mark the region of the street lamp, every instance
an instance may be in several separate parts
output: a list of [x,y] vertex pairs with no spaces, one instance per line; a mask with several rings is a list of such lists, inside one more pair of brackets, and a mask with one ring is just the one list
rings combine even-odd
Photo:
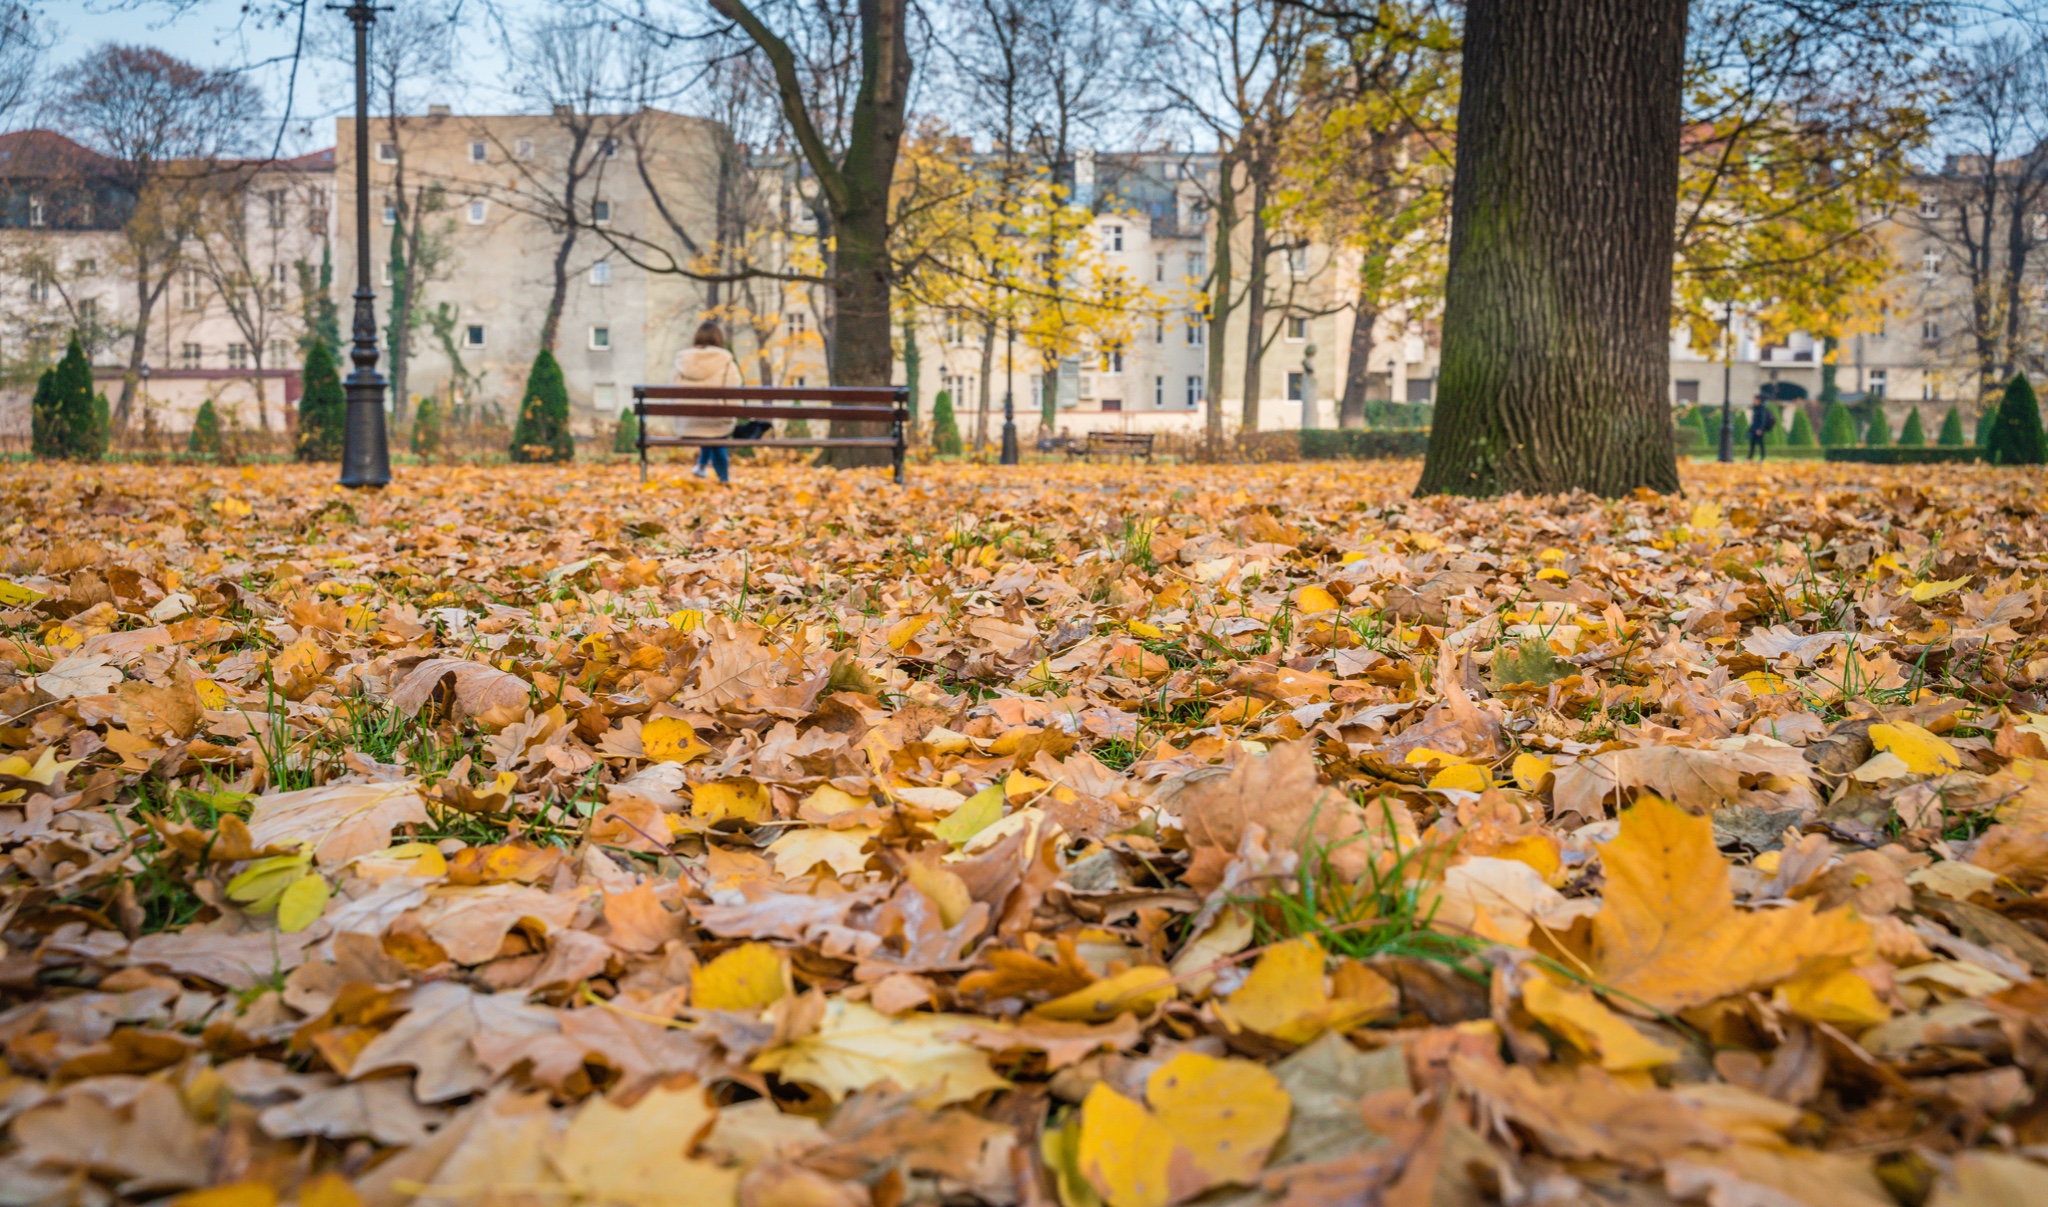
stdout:
[[385,379],[377,372],[378,350],[374,307],[375,295],[370,286],[369,163],[369,128],[367,64],[369,32],[379,8],[359,0],[346,6],[329,5],[347,15],[354,27],[356,120],[355,127],[357,287],[354,294],[351,360],[354,368],[345,381],[346,415],[340,484],[352,488],[385,486],[391,479],[385,417]]
[[1726,301],[1724,320],[1724,403],[1717,461],[1724,463],[1733,463],[1732,376],[1732,363],[1735,353],[1735,347],[1732,331],[1733,299]]
[[1014,371],[1014,317],[1010,317],[1006,329],[1004,420],[1001,436],[1000,464],[1013,466],[1019,464],[1019,451],[1013,399]]

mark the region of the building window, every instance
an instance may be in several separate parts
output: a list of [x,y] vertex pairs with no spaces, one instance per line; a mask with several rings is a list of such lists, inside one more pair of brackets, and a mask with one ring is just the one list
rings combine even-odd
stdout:
[[1204,323],[1203,316],[1192,311],[1187,317],[1185,331],[1185,338],[1187,346],[1201,346],[1204,341]]
[[201,344],[194,342],[186,342],[181,345],[180,354],[180,365],[182,369],[193,370],[201,368],[203,361],[203,350]]
[[227,358],[229,370],[246,370],[249,366],[249,349],[247,345],[240,343],[230,343],[227,347]]
[[180,303],[182,309],[191,310],[203,308],[204,302],[204,282],[200,270],[193,268],[186,268],[180,275]]
[[38,266],[30,271],[27,284],[28,300],[34,304],[47,304],[49,300],[50,286],[50,278],[47,272]]
[[1157,315],[1155,318],[1155,343],[1161,345],[1165,343],[1165,319],[1163,315]]
[[376,144],[376,158],[379,162],[388,163],[396,163],[398,156],[396,142],[381,141]]
[[1110,244],[1110,250],[1114,252],[1122,252],[1124,248],[1124,228],[1120,225],[1112,225],[1107,228]]
[[282,229],[285,223],[286,207],[286,194],[284,189],[273,189],[265,192],[264,196],[266,208],[267,225],[272,229]]
[[803,311],[787,312],[784,319],[785,328],[792,333],[801,334],[807,330],[807,316]]
[[1288,401],[1301,401],[1303,396],[1303,374],[1297,371],[1287,373],[1286,397]]
[[1189,252],[1187,259],[1187,274],[1189,278],[1199,282],[1206,278],[1206,258],[1204,253],[1199,251]]
[[1922,341],[1933,342],[1939,341],[1941,337],[1941,327],[1939,321],[1934,319],[1924,319],[1922,325]]
[[1162,253],[1155,256],[1155,282],[1163,283],[1166,278],[1166,256]]
[[484,141],[472,141],[469,145],[469,155],[472,163],[483,163],[487,161],[487,147]]
[[464,347],[471,348],[483,348],[486,344],[486,334],[484,325],[473,324],[465,326],[463,342]]
[[1203,378],[1196,375],[1188,375],[1186,379],[1186,395],[1185,404],[1188,409],[1194,409],[1199,406],[1202,399],[1202,390]]
[[590,328],[589,341],[589,347],[594,350],[606,350],[610,348],[610,335],[608,326],[594,326]]
[[1305,316],[1288,316],[1286,320],[1286,340],[1290,342],[1303,342],[1306,338],[1307,329]]
[[1924,218],[1937,218],[1940,214],[1940,203],[1938,198],[1930,197],[1923,197],[1919,202],[1918,209],[1919,215]]
[[281,288],[288,285],[289,266],[280,261],[273,263],[270,267],[270,283],[275,287]]
[[467,221],[473,225],[480,225],[484,223],[487,210],[487,202],[481,199],[473,199],[467,205]]
[[589,272],[589,283],[594,286],[605,286],[611,282],[611,267],[608,260],[599,260],[592,263]]
[[592,217],[594,224],[602,225],[610,222],[612,215],[609,200],[594,200],[592,207]]
[[31,227],[41,227],[46,225],[46,212],[44,203],[41,199],[32,197],[29,203],[29,215],[28,222]]
[[94,208],[91,202],[87,201],[80,205],[80,225],[89,228],[94,222]]
[[1102,356],[1102,368],[1104,372],[1120,373],[1124,371],[1123,353],[1120,348],[1112,348],[1104,352]]
[[521,138],[516,140],[515,147],[515,154],[518,159],[530,159],[533,155],[534,144],[532,138]]
[[1682,404],[1697,404],[1700,399],[1700,382],[1695,379],[1682,379],[1675,382],[1675,401]]
[[74,268],[75,274],[81,277],[89,277],[96,274],[96,259],[86,258],[75,261]]
[[1885,397],[1888,385],[1888,372],[1884,369],[1872,369],[1868,376],[1867,392],[1879,398]]
[[604,138],[600,145],[600,154],[607,159],[616,159],[618,152],[618,140],[614,138]]
[[1288,248],[1287,261],[1290,272],[1296,276],[1302,276],[1307,274],[1309,269],[1309,258],[1307,246]]
[[1163,409],[1165,405],[1165,379],[1163,375],[1157,375],[1154,382],[1154,403],[1155,409]]
[[1942,252],[1937,248],[1929,247],[1923,253],[1921,264],[1923,276],[1930,278],[1934,277],[1939,273],[1942,262]]
[[389,226],[396,225],[398,214],[396,205],[388,203],[383,206],[382,220],[384,225]]
[[89,331],[97,326],[97,300],[93,298],[83,298],[78,303],[78,314],[80,327]]
[[279,339],[269,341],[268,360],[273,367],[287,365],[290,360],[290,353],[287,341]]

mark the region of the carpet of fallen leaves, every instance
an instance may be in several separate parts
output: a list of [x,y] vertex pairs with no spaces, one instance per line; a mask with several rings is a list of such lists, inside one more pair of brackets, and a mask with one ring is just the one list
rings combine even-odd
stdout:
[[324,470],[10,467],[0,486],[0,1127],[0,1204],[742,1204],[753,1207],[955,1204],[1659,1204],[1971,1207],[2048,1201],[2048,518],[2036,473],[1783,464],[1688,468],[1685,497],[1414,501],[1412,465],[923,470],[900,492],[871,474],[743,467],[727,491],[679,475],[642,487],[625,468],[409,469],[384,493],[342,493]]

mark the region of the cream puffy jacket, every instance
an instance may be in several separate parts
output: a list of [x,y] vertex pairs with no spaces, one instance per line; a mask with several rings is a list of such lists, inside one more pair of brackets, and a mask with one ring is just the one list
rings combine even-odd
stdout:
[[[727,349],[713,346],[694,346],[680,353],[676,361],[675,384],[686,386],[739,386],[744,384],[743,375],[735,359]],[[675,420],[677,436],[716,437],[731,435],[736,421],[732,419],[688,417]]]

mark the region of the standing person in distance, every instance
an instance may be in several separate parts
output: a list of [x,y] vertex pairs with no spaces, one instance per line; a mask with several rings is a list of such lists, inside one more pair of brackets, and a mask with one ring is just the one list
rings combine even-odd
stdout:
[[1766,460],[1765,437],[1775,427],[1776,417],[1760,392],[1754,398],[1749,421],[1749,449],[1747,459]]
[[[692,347],[677,355],[674,384],[685,386],[741,386],[745,382],[740,367],[728,349],[724,332],[716,322],[706,321],[696,330]],[[676,422],[676,435],[704,438],[730,438],[734,433],[735,421],[728,418],[681,417]],[[729,449],[724,446],[704,446],[700,451],[694,474],[701,477],[714,470],[721,485],[729,481]]]

